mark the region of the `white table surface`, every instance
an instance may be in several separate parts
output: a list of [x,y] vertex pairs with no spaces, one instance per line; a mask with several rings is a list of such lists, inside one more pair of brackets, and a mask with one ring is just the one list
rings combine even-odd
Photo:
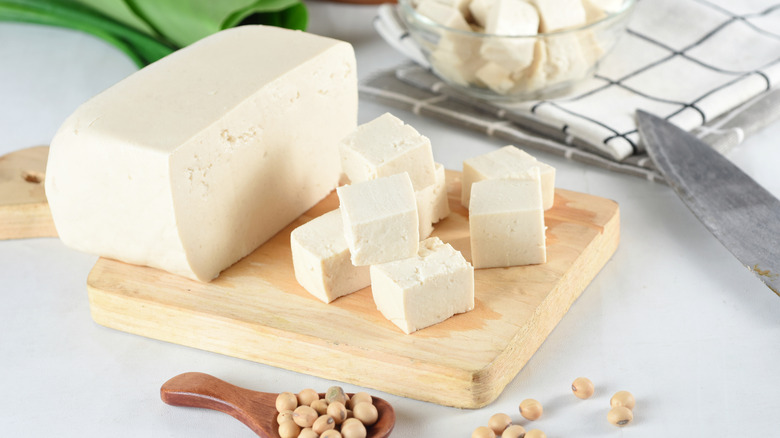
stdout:
[[[519,421],[516,405],[524,398],[536,398],[545,405],[545,415],[537,422],[520,421],[527,429],[538,427],[550,437],[778,436],[777,412],[780,407],[780,300],[711,236],[668,187],[543,154],[537,156],[558,168],[557,186],[617,200],[621,208],[622,240],[616,253],[529,362],[494,403],[480,410],[459,410],[381,393],[397,410],[396,437],[467,436],[496,412],[507,412]],[[84,281],[96,258],[66,248],[55,238],[0,241],[0,389],[0,435],[11,437],[250,437],[255,435],[238,421],[218,412],[165,406],[159,399],[159,386],[170,377],[185,371],[204,371],[244,387],[273,392],[310,387],[324,390],[334,382],[242,360],[128,334],[99,326],[91,320]],[[83,101],[135,70],[130,61],[105,43],[76,32],[36,26],[0,23],[0,155],[34,145],[47,144],[62,120]],[[349,40],[356,48],[360,78],[402,62],[403,58],[383,43],[370,26],[376,7],[309,2],[312,32]],[[460,169],[462,160],[503,146],[502,142],[362,99],[359,116],[361,124],[390,109],[432,139],[435,159],[451,169]],[[728,156],[775,195],[779,195],[780,124],[756,134]],[[621,430],[606,422],[609,396],[621,388],[632,391],[637,399],[634,422]],[[576,376],[588,376],[597,386],[596,396],[584,402],[572,396],[568,386]],[[348,392],[365,389],[345,384]]]

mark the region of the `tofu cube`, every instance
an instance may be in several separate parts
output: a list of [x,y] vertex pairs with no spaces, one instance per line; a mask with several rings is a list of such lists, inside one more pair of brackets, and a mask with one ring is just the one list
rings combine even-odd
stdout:
[[337,298],[354,292],[370,285],[370,274],[368,266],[355,266],[351,263],[349,249],[345,239],[342,217],[340,211],[336,209],[318,217],[298,227],[291,233],[290,240],[295,277],[299,284],[315,297],[326,303],[330,303]]
[[471,185],[471,207],[469,211],[469,223],[472,263],[476,269],[546,263],[544,212],[542,205],[541,180],[538,168],[533,168],[530,173],[535,177],[529,180],[503,179],[484,180]]
[[436,183],[435,170],[430,140],[420,134],[411,126],[389,113],[385,114],[367,123],[361,125],[353,132],[343,139],[339,147],[340,157],[343,171],[353,184],[405,172],[409,174],[415,191]]
[[578,35],[561,35],[554,38],[548,38],[545,42],[545,52],[544,61],[541,65],[544,72],[545,80],[548,85],[582,77],[583,77],[592,66],[583,50]]
[[[586,23],[592,23],[602,19],[607,16],[607,12],[600,6],[598,1],[587,0],[583,0],[583,6],[585,10],[586,14]],[[622,0],[617,1],[622,2]]]
[[579,44],[583,59],[586,65],[585,68],[587,72],[596,66],[595,65],[605,52],[604,48],[597,34],[589,30],[587,31],[580,32]]
[[547,58],[546,44],[543,39],[539,39],[534,43],[533,58],[532,62],[525,70],[516,71],[512,73],[512,78],[516,81],[517,85],[513,92],[532,92],[543,88],[546,84],[546,74],[544,68]]
[[622,9],[624,4],[625,4],[625,0],[583,0],[583,6],[586,11],[588,15],[596,10],[601,11],[602,18],[608,13],[614,13]]
[[433,21],[444,26],[469,32],[470,28],[463,13],[459,9],[454,1],[450,4],[437,0],[425,0],[418,5],[417,12],[427,17]]
[[535,179],[533,169],[538,167],[541,178],[543,205],[544,210],[551,209],[554,203],[555,171],[553,167],[539,161],[529,154],[513,146],[509,145],[492,152],[468,159],[463,162],[463,168],[461,202],[464,207],[470,208],[471,187],[473,183],[488,179],[512,179],[531,180]]
[[[496,0],[488,11],[486,18],[485,32],[491,34],[517,36],[530,36],[537,35],[540,21],[539,16],[535,7],[523,0]],[[514,71],[523,69],[532,64],[535,40],[531,38],[526,39],[520,38],[512,40],[504,38],[486,38],[480,49],[481,56],[486,59],[502,66],[507,70]]]
[[581,0],[531,0],[531,4],[535,5],[540,17],[540,32],[547,33],[583,25],[586,21],[586,12]]
[[434,191],[435,185],[431,185],[421,190],[416,191],[415,195],[417,203],[418,216],[419,236],[421,240],[428,238],[434,229],[432,216],[433,212],[433,207]]
[[415,257],[371,266],[370,271],[373,298],[378,309],[383,315],[407,334],[443,321],[456,314],[471,311],[474,307],[474,268],[451,245],[443,243],[437,236],[421,241],[419,250]]
[[436,173],[436,184],[434,190],[434,201],[432,217],[435,224],[449,216],[450,212],[449,202],[446,181],[446,171],[443,165],[439,163],[435,163]]
[[481,68],[485,61],[478,56],[466,55],[460,55],[447,48],[450,44],[442,39],[441,44],[431,53],[431,63],[434,70],[437,74],[459,85],[466,87],[477,82],[476,72]]
[[515,83],[511,78],[511,74],[512,72],[501,65],[493,62],[490,62],[486,64],[476,72],[476,76],[488,87],[495,92],[499,94],[505,94],[514,88]]
[[446,32],[441,35],[432,51],[430,61],[436,73],[462,86],[468,86],[476,81],[475,72],[485,63],[479,53],[481,38],[466,34],[459,34],[455,32]]
[[471,16],[474,22],[479,26],[483,28],[486,26],[487,21],[487,17],[491,8],[494,3],[494,0],[473,0],[469,3],[468,8]]
[[389,176],[337,188],[344,229],[344,236],[350,251],[352,264],[362,266],[386,262],[415,256],[418,250],[419,236],[417,204],[409,175],[405,172]]
[[446,189],[445,170],[443,166],[439,163],[435,163],[436,171],[436,183],[421,190],[416,191],[415,195],[417,202],[420,239],[426,239],[433,231],[433,225],[448,216],[450,212]]
[[467,22],[471,16],[469,8],[469,4],[471,3],[471,0],[432,0],[447,6],[456,9]]
[[532,36],[537,34],[539,30],[540,18],[536,8],[531,4],[524,0],[494,0],[488,11],[485,24],[485,32],[489,34],[513,36]]

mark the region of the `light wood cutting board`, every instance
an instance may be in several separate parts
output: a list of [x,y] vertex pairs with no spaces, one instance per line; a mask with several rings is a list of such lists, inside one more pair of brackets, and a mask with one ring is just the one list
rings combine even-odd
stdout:
[[[521,369],[615,251],[619,240],[619,213],[617,203],[595,196],[557,189],[554,207],[546,212],[548,262],[542,265],[475,270],[476,309],[406,336],[376,310],[369,287],[326,305],[308,294],[294,279],[289,242],[290,232],[299,225],[339,206],[335,192],[247,257],[222,273],[215,281],[203,284],[155,269],[100,258],[87,279],[92,316],[96,322],[115,329],[392,393],[445,405],[475,409],[492,402]],[[467,212],[460,204],[460,173],[447,171],[451,216],[438,224],[434,233],[470,258]]]
[[57,236],[46,199],[43,184],[49,148],[45,146],[38,146],[13,152],[6,155],[0,156],[0,240],[39,237],[53,237]]

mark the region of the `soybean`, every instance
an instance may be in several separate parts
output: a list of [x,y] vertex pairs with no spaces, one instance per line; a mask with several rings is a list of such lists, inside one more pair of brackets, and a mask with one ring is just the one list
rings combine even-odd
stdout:
[[319,438],[342,438],[342,436],[340,432],[334,429],[330,429],[332,430],[328,430],[319,436],[321,437]]
[[326,393],[325,399],[330,403],[337,401],[343,403],[341,404],[346,404],[347,400],[347,397],[342,388],[338,386],[333,386],[328,389]]
[[310,406],[314,401],[319,399],[319,394],[315,390],[311,389],[304,389],[298,393],[297,397],[298,405],[304,406]]
[[626,425],[633,420],[633,415],[632,411],[625,406],[615,406],[608,412],[607,417],[608,421],[613,424],[621,427]]
[[354,405],[360,402],[364,402],[373,403],[373,400],[371,395],[365,392],[358,392],[351,397],[348,402],[346,406],[347,408],[352,409]]
[[292,419],[293,411],[291,410],[286,410],[284,411],[279,413],[277,417],[277,423],[280,425],[285,422],[289,421],[293,421]]
[[316,433],[321,434],[328,430],[334,429],[336,425],[334,420],[331,416],[327,415],[322,415],[313,422],[312,428]]
[[294,410],[298,405],[297,398],[294,393],[288,392],[281,392],[277,397],[275,404],[276,408],[278,412],[282,412],[288,410]]
[[525,437],[526,438],[546,438],[546,434],[542,431],[538,429],[533,429],[526,432]]
[[525,399],[520,403],[519,408],[520,414],[525,418],[532,421],[536,420],[542,416],[543,410],[541,403],[534,399]]
[[583,377],[579,377],[572,382],[571,388],[575,396],[581,399],[588,399],[593,395],[594,391],[594,386],[592,382],[587,378]]
[[365,425],[360,421],[355,419],[356,420],[352,422],[346,421],[341,425],[341,429],[340,431],[343,437],[344,438],[366,438],[367,432]]
[[493,430],[496,435],[501,435],[507,427],[511,426],[511,419],[508,414],[500,413],[496,413],[490,417],[488,423],[488,427]]
[[300,428],[295,422],[291,421],[283,422],[279,427],[279,434],[281,438],[296,438],[300,432]]
[[505,429],[500,438],[522,438],[526,435],[526,431],[522,426],[518,425],[511,425]]
[[360,402],[355,405],[353,409],[353,413],[354,417],[361,421],[364,425],[369,426],[375,424],[378,419],[378,412],[376,408],[373,404],[365,402]]
[[620,391],[615,393],[611,399],[610,402],[611,407],[615,407],[622,406],[627,408],[631,410],[635,407],[635,398],[630,392],[626,391]]
[[318,418],[318,414],[314,409],[309,406],[298,406],[293,412],[292,418],[295,423],[302,428],[311,427]]
[[347,409],[342,403],[338,402],[334,402],[329,404],[326,411],[327,415],[333,418],[336,424],[340,424],[347,419]]
[[492,429],[488,427],[484,426],[480,426],[475,429],[472,433],[471,438],[494,438],[497,436]]
[[328,402],[324,399],[319,399],[313,402],[312,402],[310,406],[314,409],[316,410],[319,415],[323,415],[327,413],[328,406],[329,406]]
[[298,438],[319,438],[319,434],[315,432],[312,428],[305,428],[300,431]]

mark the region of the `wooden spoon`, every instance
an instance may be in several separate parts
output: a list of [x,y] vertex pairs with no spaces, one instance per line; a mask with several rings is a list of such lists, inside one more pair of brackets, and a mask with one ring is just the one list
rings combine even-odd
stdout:
[[[245,424],[262,438],[281,438],[278,432],[277,414],[275,403],[278,394],[254,391],[236,386],[205,373],[189,372],[174,377],[163,384],[160,391],[162,400],[169,405],[205,408],[227,413]],[[379,413],[378,421],[367,429],[367,438],[387,438],[393,430],[396,415],[391,405],[381,398],[373,397],[373,402]]]

